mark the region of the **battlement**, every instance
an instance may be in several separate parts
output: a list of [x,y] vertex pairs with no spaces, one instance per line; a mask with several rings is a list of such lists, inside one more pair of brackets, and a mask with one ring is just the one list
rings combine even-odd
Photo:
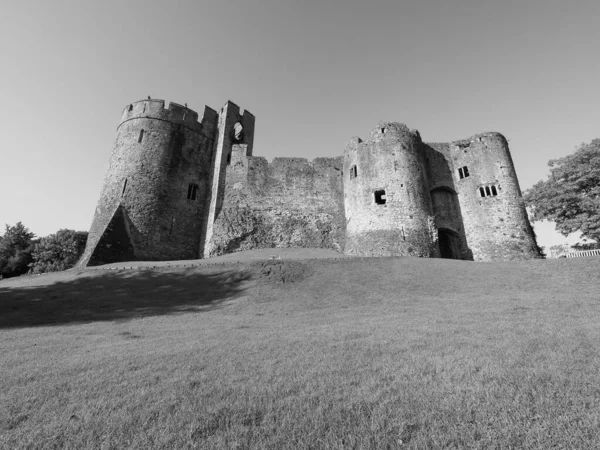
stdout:
[[249,111],[239,107],[238,105],[230,100],[229,99],[221,109],[221,112],[227,107],[229,113],[237,115],[240,118],[255,121],[255,116]]
[[216,111],[206,105],[203,114],[200,120],[197,112],[185,106],[172,102],[165,109],[165,101],[160,99],[147,99],[134,102],[126,106],[123,110],[119,126],[123,123],[132,119],[147,118],[162,120],[181,124],[195,131],[200,131],[204,128],[214,129],[218,121],[218,115]]

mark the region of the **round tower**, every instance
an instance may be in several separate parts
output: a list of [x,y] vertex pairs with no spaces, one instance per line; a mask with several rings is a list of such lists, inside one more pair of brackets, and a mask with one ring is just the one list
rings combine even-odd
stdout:
[[207,107],[204,112],[204,116],[199,122],[197,113],[187,107],[172,103],[166,108],[163,100],[146,99],[125,106],[117,132],[115,146],[111,156],[93,221],[82,263],[92,265],[127,260],[145,260],[188,259],[197,258],[209,184],[217,120],[217,112]]
[[362,256],[439,256],[439,250],[436,244],[437,237],[432,215],[432,209],[426,172],[426,162],[421,139],[417,130],[409,130],[405,124],[382,122],[371,131],[369,139],[364,142],[355,137],[345,149],[343,174],[345,211],[347,224],[346,254]]
[[475,135],[469,139],[450,143],[450,155],[454,169],[455,185],[461,207],[467,242],[475,260],[482,261],[539,258],[540,256],[533,231],[528,218],[512,159],[505,137],[499,133],[492,132]]

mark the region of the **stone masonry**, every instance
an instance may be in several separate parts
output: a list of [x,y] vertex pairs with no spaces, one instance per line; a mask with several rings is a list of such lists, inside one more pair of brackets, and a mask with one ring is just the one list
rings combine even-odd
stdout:
[[341,157],[309,160],[302,158],[275,158],[270,164],[265,158],[253,156],[255,117],[230,101],[218,112],[206,106],[202,117],[187,107],[172,103],[166,108],[163,100],[147,99],[127,105],[124,109],[81,265],[96,265],[120,261],[197,259],[250,249],[280,247],[330,248],[346,254],[360,256],[406,256],[437,257],[483,261],[539,258],[540,254],[526,211],[506,139],[500,133],[486,133],[450,143],[423,143],[418,132],[398,123],[382,122],[372,129],[367,140],[352,138]]

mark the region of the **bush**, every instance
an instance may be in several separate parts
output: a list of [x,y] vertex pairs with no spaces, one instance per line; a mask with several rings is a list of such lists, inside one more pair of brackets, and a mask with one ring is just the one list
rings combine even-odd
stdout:
[[88,232],[61,229],[56,233],[40,239],[33,247],[32,256],[33,262],[30,264],[31,272],[35,274],[65,270],[74,266],[83,252],[85,248]]
[[14,226],[10,226],[6,224],[5,234],[0,239],[0,278],[6,278],[21,275],[27,273],[28,267],[32,260],[31,252],[34,235],[20,221]]

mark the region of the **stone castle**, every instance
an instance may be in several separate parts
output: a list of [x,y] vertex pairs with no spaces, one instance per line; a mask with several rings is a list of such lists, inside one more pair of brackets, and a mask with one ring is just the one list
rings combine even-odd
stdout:
[[506,139],[499,133],[483,133],[464,140],[445,143],[424,143],[417,130],[410,130],[403,124],[382,122],[372,129],[368,139],[353,138],[346,147],[343,156],[309,161],[303,158],[276,158],[270,163],[263,157],[253,157],[255,117],[230,101],[218,112],[206,106],[202,118],[185,106],[148,98],[126,106],[117,129],[117,137],[80,265],[92,265],[134,260],[177,260],[207,258],[222,254],[258,248],[287,247],[327,248],[358,256],[405,256],[438,257],[482,261],[536,258],[540,255],[524,204]]

